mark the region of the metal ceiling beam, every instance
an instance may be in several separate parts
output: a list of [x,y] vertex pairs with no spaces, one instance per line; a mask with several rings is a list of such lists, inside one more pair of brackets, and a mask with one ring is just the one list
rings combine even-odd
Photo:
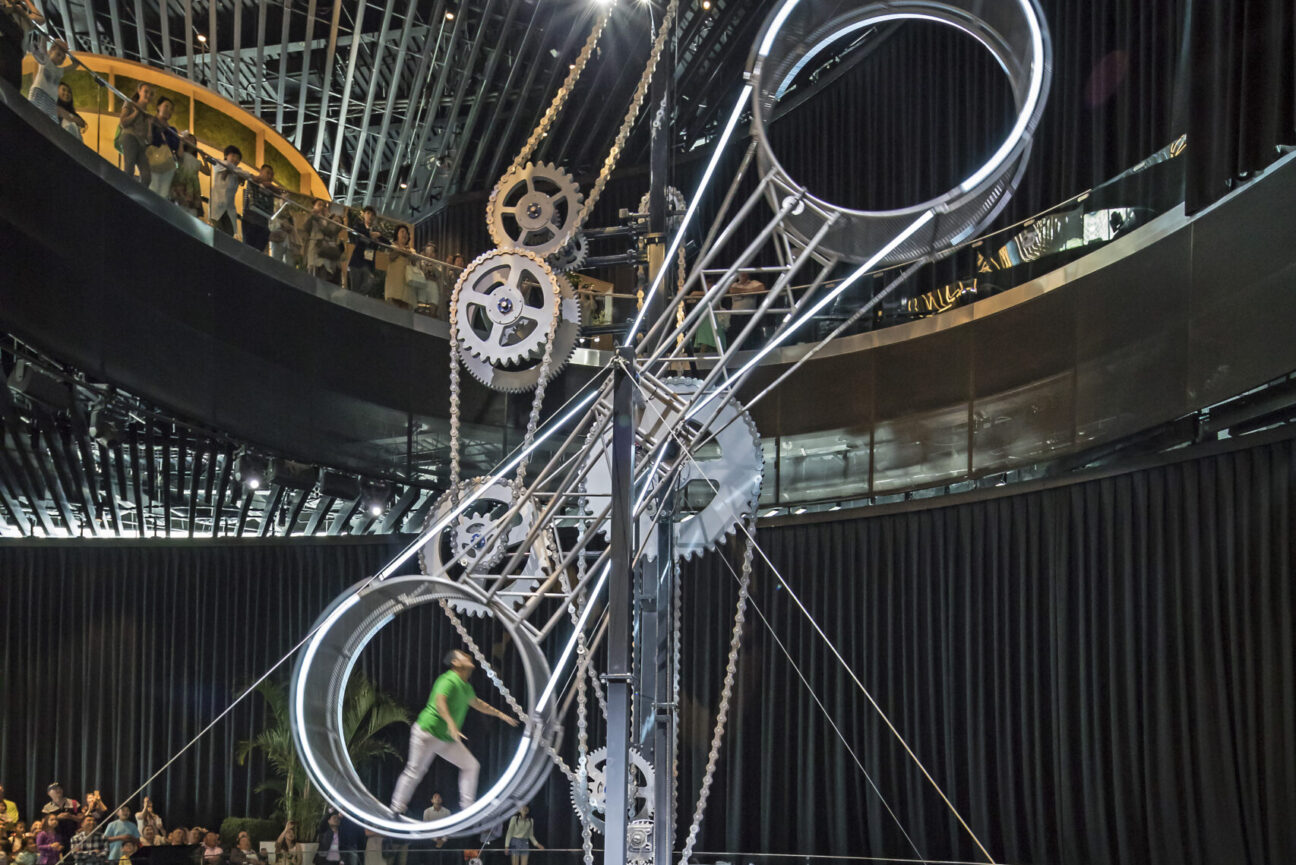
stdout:
[[311,157],[313,168],[319,170],[327,124],[328,108],[340,21],[342,0],[334,0],[334,4],[324,68],[324,74],[315,143]]
[[305,122],[306,103],[311,73],[311,43],[316,23],[317,6],[318,0],[309,0],[306,21],[305,47],[302,53],[302,60],[298,98],[298,103],[292,140],[294,146],[299,148]]
[[443,14],[445,0],[437,0],[433,13],[434,19],[441,22],[436,41],[430,48],[428,43],[433,41],[430,29],[424,40],[420,54],[420,61],[416,72],[410,83],[410,94],[407,104],[407,109],[389,169],[387,184],[383,191],[382,202],[378,209],[386,212],[398,183],[399,174],[402,167],[404,153],[412,136],[414,124],[413,119],[431,80],[430,70],[439,44],[440,32],[444,30],[444,19]]
[[[345,133],[345,120],[350,100],[359,51],[360,40],[356,40],[351,43],[341,94],[341,103],[338,115],[337,130],[333,148],[331,168],[328,179],[328,189],[331,197],[335,197],[341,157]],[[362,25],[367,0],[358,0],[358,7],[353,22],[353,27],[358,28]]]
[[117,484],[117,475],[121,470],[121,455],[119,443],[114,443],[115,448],[100,442],[98,446],[99,456],[99,462],[104,471],[104,486],[112,519],[114,533],[120,537],[122,533],[122,517],[119,498],[124,496],[124,491]]
[[170,28],[170,16],[169,12],[170,0],[164,0],[160,12],[160,25],[162,52],[164,66],[170,71],[173,64]]
[[[261,0],[258,11],[256,39],[256,67],[258,75],[264,75],[265,65],[265,55],[266,47],[265,42],[267,10],[267,0]],[[259,119],[263,112],[263,87],[257,86],[254,92],[254,113]]]
[[[284,116],[285,88],[287,76],[287,53],[285,50],[279,57],[279,75],[275,113],[275,128],[281,131],[284,127]],[[281,44],[285,46],[288,44],[291,19],[291,12],[293,0],[283,0],[283,5],[281,11]]]
[[190,473],[190,485],[188,495],[187,521],[188,537],[193,538],[197,521],[198,489],[202,473],[202,464],[203,452],[198,449],[198,442],[195,441],[192,469]]
[[423,490],[413,485],[408,485],[394,506],[390,508],[382,521],[379,531],[384,534],[392,532],[400,522],[402,518],[414,505],[418,500]]
[[261,514],[261,519],[257,535],[262,538],[272,536],[274,531],[274,517],[284,497],[285,487],[277,483],[272,485]]
[[186,59],[187,77],[192,81],[196,81],[193,44],[193,0],[184,0],[184,36]]
[[[497,0],[488,0],[483,19],[483,23],[472,43],[468,59],[463,66],[455,97],[447,115],[443,131],[428,180],[430,185],[445,154],[448,142],[453,139],[461,148],[466,141],[466,137],[455,136],[453,131],[465,98],[473,69],[488,29],[485,22],[490,18]],[[410,193],[408,186],[404,198],[407,207]],[[489,86],[489,79],[483,77],[483,90]],[[462,150],[456,150],[456,161],[462,154]]]
[[130,444],[132,472],[132,491],[134,503],[136,508],[137,532],[140,537],[144,537],[145,520],[144,497],[143,499],[140,463],[139,437],[136,430],[132,430]]
[[[83,9],[91,51],[96,54],[102,54],[95,18],[92,0],[83,0]],[[110,0],[110,11],[115,21],[118,17],[115,0]],[[124,46],[117,44],[117,50],[122,51]]]
[[213,0],[208,1],[208,14],[207,39],[205,46],[208,58],[208,86],[213,92],[220,93],[220,87],[217,64],[218,42],[219,35],[217,17],[218,3]]
[[[18,500],[11,495],[10,490],[15,491],[19,495],[27,497],[24,491],[26,485],[19,477],[19,473],[10,458],[4,441],[5,435],[4,429],[0,427],[0,497],[3,497],[4,506],[11,516],[13,522],[24,536],[32,536],[33,526]],[[36,514],[39,503],[27,498],[33,504],[33,514]]]
[[219,536],[222,526],[222,519],[227,491],[230,485],[234,461],[232,445],[227,444],[224,450],[217,490],[217,496],[213,511],[213,537]]
[[100,533],[99,512],[97,497],[93,495],[87,474],[76,455],[70,430],[62,429],[50,435],[51,452],[56,464],[63,466],[60,476],[71,490],[75,490],[85,516],[82,526],[88,526],[92,535],[97,537]]
[[[26,456],[37,469],[45,487],[49,492],[63,521],[69,536],[75,536],[76,520],[62,485],[50,468],[49,461],[44,457],[49,448],[41,446],[42,437],[45,432],[42,427],[36,427],[31,432],[31,441],[25,452]],[[22,437],[19,435],[20,451],[22,451]]]
[[[401,82],[400,70],[404,67],[405,57],[415,18],[412,9],[406,9],[406,16],[393,68],[393,76],[382,121],[370,164],[370,189],[367,198],[371,200],[378,191],[377,180],[382,170],[382,160]],[[411,92],[420,76],[416,75],[409,83]],[[359,161],[353,172],[353,180],[360,170]]]
[[235,0],[233,15],[233,43],[232,68],[230,88],[231,92],[230,98],[235,102],[241,104],[241,72],[242,50],[242,16],[243,0]]
[[[436,123],[441,98],[453,59],[455,46],[467,16],[462,13],[455,18],[448,44],[437,80],[428,103],[427,111],[422,123],[422,131],[418,139],[419,143],[410,151],[409,160],[411,164],[411,179],[414,172],[414,166],[420,158],[432,129]],[[408,208],[410,193],[414,184],[409,183],[400,198],[399,208]]]
[[328,532],[329,536],[338,536],[342,534],[342,530],[347,527],[353,517],[359,509],[362,499],[358,497],[353,500],[343,505],[336,514],[331,524]]
[[[365,147],[379,77],[395,0],[387,0],[382,17],[377,44],[369,65],[369,79],[361,125],[352,157],[352,163],[345,200],[348,205],[353,204],[359,172],[363,162]],[[339,153],[334,153],[334,164],[336,167]],[[394,79],[398,70],[393,70]]]
[[310,494],[310,490],[299,490],[289,509],[284,536],[290,536],[300,516]]
[[317,500],[310,517],[304,530],[304,534],[309,535],[315,535],[320,528],[332,507],[336,499],[330,496],[325,496],[321,495]]

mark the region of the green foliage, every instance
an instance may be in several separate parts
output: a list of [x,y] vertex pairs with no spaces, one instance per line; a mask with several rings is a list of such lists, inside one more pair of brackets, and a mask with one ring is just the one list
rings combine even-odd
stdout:
[[256,159],[256,135],[251,129],[214,107],[199,101],[194,105],[194,133],[199,140],[223,151],[229,145],[235,145],[240,149],[244,162],[254,163]]
[[[267,680],[256,686],[271,710],[270,723],[259,735],[238,744],[235,754],[236,763],[243,766],[253,753],[262,752],[272,776],[255,787],[257,792],[272,791],[278,794],[277,807],[281,814],[298,822],[299,827],[315,827],[321,818],[327,803],[306,774],[292,740],[288,690],[283,685]],[[391,724],[410,724],[411,714],[391,696],[379,690],[362,673],[354,673],[348,683],[343,706],[343,730],[353,765],[360,771],[369,763],[387,758],[400,759],[402,755],[378,735]]]
[[276,183],[291,191],[301,191],[301,174],[286,157],[267,140],[265,147],[265,162],[274,167]]
[[258,849],[262,841],[274,842],[284,827],[282,821],[251,818],[244,818],[226,817],[220,825],[219,834],[223,847],[227,850],[232,850],[236,845],[237,838],[240,831],[247,831],[253,843],[253,849]]

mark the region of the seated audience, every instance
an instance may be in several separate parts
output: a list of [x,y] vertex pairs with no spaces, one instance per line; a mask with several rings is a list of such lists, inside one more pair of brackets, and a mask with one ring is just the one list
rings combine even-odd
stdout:
[[35,845],[39,855],[39,865],[55,865],[61,857],[64,845],[59,836],[58,831],[59,819],[53,814],[46,814],[41,830],[36,834]]
[[230,865],[265,865],[259,853],[254,848],[249,835],[245,832],[240,832],[235,848],[231,853],[229,859]]
[[216,166],[212,175],[210,197],[211,212],[210,223],[219,230],[231,236],[235,235],[237,227],[236,195],[239,187],[244,183],[244,176],[236,170],[242,159],[241,149],[234,145],[228,145],[223,152],[224,162]]
[[63,129],[71,134],[79,141],[83,141],[82,133],[88,124],[75,108],[73,92],[69,84],[63,82],[58,85],[57,111],[60,123]]
[[138,172],[139,181],[147,186],[152,180],[151,170],[146,152],[152,141],[152,116],[148,107],[156,93],[152,84],[140,83],[130,101],[124,101],[121,109],[117,145],[123,156],[123,169],[130,178]]
[[110,863],[118,861],[123,855],[123,844],[128,841],[137,842],[140,836],[138,828],[132,819],[133,815],[129,806],[122,804],[116,813],[115,819],[107,825],[104,833],[109,845],[108,858]]
[[87,815],[81,822],[80,830],[72,836],[69,857],[74,865],[105,865],[108,861],[108,843],[104,834],[97,829],[97,822],[94,816]]
[[151,797],[145,796],[142,800],[142,809],[135,814],[136,823],[142,834],[145,827],[151,825],[160,838],[164,833],[163,822],[154,809],[154,805]]
[[47,45],[43,40],[34,42],[30,51],[36,62],[36,68],[28,94],[28,99],[56,123],[61,123],[57,105],[59,84],[65,71],[62,64],[67,60],[68,44],[62,40],[55,40]]
[[201,855],[202,865],[218,865],[226,860],[225,852],[215,831],[207,831],[203,837]]
[[139,848],[138,842],[134,840],[127,840],[123,845],[119,863],[129,863]]
[[155,119],[152,124],[152,136],[148,154],[152,178],[149,185],[151,190],[165,198],[169,197],[173,179],[178,167],[177,156],[180,145],[179,131],[169,123],[175,107],[170,97],[164,96],[158,99]]

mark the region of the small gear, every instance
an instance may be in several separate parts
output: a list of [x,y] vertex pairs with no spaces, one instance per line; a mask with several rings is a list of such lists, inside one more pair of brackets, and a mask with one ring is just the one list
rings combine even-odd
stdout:
[[[636,445],[645,454],[654,450],[669,436],[687,441],[700,435],[710,439],[698,453],[680,463],[676,482],[681,492],[679,500],[683,517],[674,523],[676,557],[692,558],[718,546],[758,504],[764,463],[759,434],[749,416],[731,396],[717,396],[694,418],[685,420],[689,410],[703,396],[698,379],[669,377],[658,384],[665,390],[655,395],[650,389],[636,433]],[[592,463],[585,482],[586,512],[596,514],[604,509],[612,493],[610,433],[606,433],[587,450]],[[639,543],[644,559],[653,560],[657,558],[656,527],[652,514],[646,509],[639,519]],[[610,530],[610,520],[604,520],[599,529],[606,535]],[[658,481],[667,469],[658,468]]]
[[584,263],[588,253],[588,242],[584,234],[578,232],[572,239],[558,250],[547,257],[547,262],[556,273],[564,273],[579,270]]
[[542,258],[530,252],[492,250],[473,261],[462,273],[454,291],[456,320],[461,352],[493,364],[514,363],[542,355],[554,314],[554,297],[562,292],[557,279]]
[[[667,226],[669,230],[674,230],[681,224],[687,207],[686,201],[682,193],[676,188],[672,186],[666,186],[665,197],[668,208]],[[650,193],[646,193],[640,198],[638,212],[646,215],[649,211],[649,203]]]
[[[497,363],[477,357],[461,345],[459,358],[472,377],[495,391],[516,393],[534,389],[540,383],[543,352],[518,361]],[[581,330],[581,309],[574,291],[568,281],[560,278],[557,282],[561,296],[559,320],[556,327],[547,378],[552,379],[569,361],[576,347]]]
[[[601,833],[605,831],[606,795],[606,770],[607,748],[592,750],[581,758],[572,781],[572,800],[578,814],[588,821],[592,828]],[[627,792],[628,816],[631,821],[650,821],[654,814],[654,773],[651,765],[638,750],[630,748],[629,788]]]
[[526,250],[544,256],[557,252],[572,239],[579,227],[578,223],[583,197],[577,184],[568,173],[550,163],[527,163],[523,168],[510,170],[496,185],[492,191],[488,207],[488,227],[492,238],[499,247]]
[[[537,517],[535,505],[528,501],[496,538],[495,523],[513,506],[515,499],[513,489],[508,483],[484,477],[462,482],[456,496],[446,493],[429,512],[425,528],[441,520],[452,511],[455,501],[484,486],[484,492],[436,536],[428,540],[419,552],[422,573],[433,575],[443,574],[449,579],[470,581],[485,591],[502,575],[511,578],[504,593],[497,594],[497,599],[516,610],[525,600],[524,593],[534,590],[553,567],[553,547],[550,529],[539,534],[518,565],[507,574],[501,574],[499,566],[521,549]],[[488,613],[484,606],[466,601],[452,601],[451,605],[460,613],[480,616]]]
[[653,854],[654,820],[648,819],[631,821],[627,828],[626,838],[627,850],[626,860],[628,865],[653,865]]

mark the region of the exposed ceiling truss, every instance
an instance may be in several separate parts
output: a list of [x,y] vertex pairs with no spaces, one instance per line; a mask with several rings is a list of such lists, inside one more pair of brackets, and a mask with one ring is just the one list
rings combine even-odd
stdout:
[[[453,194],[490,189],[525,140],[565,75],[598,10],[594,0],[166,0],[36,0],[39,7],[74,48],[136,61],[188,78],[237,103],[279,130],[321,173],[336,198],[351,204],[371,203],[386,212],[419,220],[431,215]],[[589,174],[603,161],[623,115],[608,106],[627,106],[647,55],[652,27],[661,14],[661,3],[622,2],[561,121],[542,145],[537,158],[561,163],[575,175]],[[764,13],[756,0],[711,0],[710,7],[684,0],[677,23],[675,145],[682,153],[713,132],[719,110],[738,86],[747,49]],[[623,166],[642,160],[648,139],[642,117]]]

